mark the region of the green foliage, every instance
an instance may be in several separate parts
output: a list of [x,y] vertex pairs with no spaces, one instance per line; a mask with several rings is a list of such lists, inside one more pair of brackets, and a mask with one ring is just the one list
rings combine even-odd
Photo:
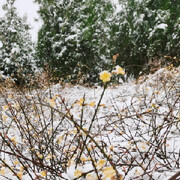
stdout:
[[140,71],[144,69],[149,60],[154,57],[161,57],[165,55],[175,56],[179,56],[180,52],[180,47],[179,49],[180,41],[180,30],[179,26],[180,22],[180,10],[179,12],[180,4],[175,0],[154,0],[127,0],[121,2],[122,10],[117,14],[116,21],[116,28],[119,28],[119,37],[115,45],[117,47],[117,51],[120,53],[120,57],[118,63],[124,67],[126,67],[126,71],[130,75],[138,76]]
[[78,0],[56,1],[58,0],[50,1],[38,1],[40,5],[40,14],[44,23],[39,32],[37,51],[40,67],[49,66],[51,74],[55,77],[62,77],[65,79],[70,76],[70,79],[76,79],[85,75],[87,80],[96,81],[98,74],[103,69],[109,69],[111,62],[110,60],[114,54],[119,53],[120,55],[117,60],[116,64],[126,68],[127,76],[138,76],[140,72],[146,69],[150,59],[163,57],[164,56],[179,57],[180,51],[180,30],[179,26],[180,22],[180,5],[177,0],[154,0],[126,0],[120,1],[121,10],[116,14],[115,11],[110,1],[106,0],[101,1],[93,0],[82,1]]
[[54,73],[54,76],[66,78],[69,74],[72,78],[78,78],[78,76],[86,75],[87,79],[93,80],[96,79],[99,72],[110,64],[109,60],[113,54],[112,52],[113,50],[111,32],[110,33],[111,28],[113,11],[114,10],[111,4],[108,0],[99,1],[97,0],[92,0],[82,1],[76,0],[70,1],[54,1],[50,3],[46,2],[40,2],[40,14],[42,19],[44,23],[39,33],[37,50],[40,61],[40,66],[45,66],[47,63],[50,67],[50,71]]
[[31,38],[28,32],[29,28],[30,29],[26,22],[26,21],[25,17],[24,19],[19,17],[16,12],[16,8],[14,6],[14,0],[7,0],[7,2],[3,7],[6,12],[5,16],[4,17],[0,19],[0,41],[2,45],[0,48],[0,70],[3,76],[7,77],[11,77],[14,80],[19,84],[21,84],[28,81],[28,76],[32,74],[32,71],[34,71],[34,60],[33,53],[34,55],[33,48],[33,43],[31,42]]

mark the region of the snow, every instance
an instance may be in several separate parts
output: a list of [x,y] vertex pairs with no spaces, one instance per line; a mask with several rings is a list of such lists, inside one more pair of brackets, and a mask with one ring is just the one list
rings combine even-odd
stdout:
[[20,48],[18,47],[13,47],[11,51],[12,54],[16,54],[20,53]]
[[63,47],[61,51],[58,55],[59,57],[63,57],[62,56],[67,49],[66,47]]
[[161,29],[164,30],[169,26],[166,24],[162,23],[154,27],[155,28],[151,31],[150,29],[149,39],[150,38],[153,36],[157,29]]
[[11,63],[10,59],[6,57],[4,61],[7,63],[5,64],[10,64]]
[[123,8],[120,4],[118,0],[112,0],[112,4],[113,2],[116,7],[116,13],[121,11],[122,9],[123,11]]
[[160,24],[156,26],[157,29],[161,29],[165,30],[166,29],[168,25],[163,23]]
[[[24,94],[24,95],[12,92],[8,92],[6,99],[9,103],[0,98],[0,114],[1,118],[0,127],[0,133],[3,133],[19,146],[22,152],[23,156],[30,158],[29,144],[20,131],[17,121],[13,121],[16,116],[22,126],[31,133],[28,133],[34,138],[38,137],[32,147],[40,151],[39,147],[50,151],[49,147],[44,145],[44,140],[41,133],[47,128],[47,135],[51,137],[53,129],[59,129],[58,133],[54,136],[55,150],[57,161],[59,157],[64,157],[69,149],[76,149],[76,153],[69,152],[72,159],[65,158],[62,160],[66,160],[65,164],[69,164],[67,170],[62,172],[63,177],[70,180],[76,178],[74,172],[78,170],[85,173],[94,169],[91,162],[88,158],[87,151],[83,151],[81,158],[87,159],[76,167],[75,162],[80,152],[84,140],[88,137],[87,144],[90,151],[93,152],[93,160],[97,163],[99,159],[106,159],[106,166],[111,165],[102,153],[102,149],[111,157],[114,164],[127,164],[117,166],[118,172],[124,176],[126,180],[135,179],[152,179],[144,172],[147,166],[147,171],[154,179],[164,180],[175,174],[178,170],[178,155],[180,147],[179,130],[180,127],[179,122],[180,111],[179,106],[178,93],[180,90],[180,68],[171,70],[167,68],[162,68],[154,74],[142,77],[137,82],[123,83],[116,86],[108,85],[101,102],[100,101],[103,91],[103,87],[99,86],[91,88],[85,87],[78,85],[73,86],[68,84],[64,87],[60,84],[53,85],[49,88],[41,89]],[[37,32],[42,22],[35,22],[34,18],[38,18],[37,14],[38,6],[33,3],[32,0],[17,0],[16,5],[21,16],[27,14],[28,18],[28,22],[34,26],[31,32],[35,42],[37,38]],[[5,176],[14,180],[17,179],[8,170],[0,165],[1,170],[6,171]],[[152,33],[157,29],[167,29],[167,24],[162,23],[157,25]],[[51,165],[50,155],[43,151],[46,158],[45,165]],[[8,155],[4,155],[6,162],[12,164],[14,159]],[[117,11],[121,11],[122,7],[118,4],[118,0],[113,0],[117,7]],[[55,108],[53,128],[51,127],[52,118],[51,113]],[[27,119],[22,111],[21,107],[23,105],[28,116]],[[136,23],[143,21],[144,16],[142,13]],[[84,129],[90,129],[90,135],[92,139],[85,133]],[[73,35],[66,38],[66,41],[71,40],[77,36]],[[29,176],[24,172],[23,179],[30,180]],[[75,123],[80,124],[82,120],[82,129],[76,127]],[[42,118],[45,125],[44,129],[39,123]],[[18,53],[18,48],[14,48],[11,53]],[[67,49],[64,47],[60,53],[60,57]],[[40,176],[40,172],[37,167],[36,174]],[[6,0],[0,0],[0,7],[4,2]],[[92,177],[96,178],[96,174],[92,171]],[[9,150],[5,144],[2,149]],[[100,175],[104,177],[103,171],[100,170]],[[59,42],[55,42],[54,46],[59,46]],[[64,120],[59,128],[59,124],[64,117]],[[4,15],[1,9],[0,10],[0,16]],[[25,121],[28,119],[28,122],[32,120],[31,125]],[[31,171],[34,180],[36,175]],[[6,63],[9,63],[9,59],[5,59]],[[72,117],[75,122],[70,121]],[[40,145],[37,143],[40,138]],[[38,110],[41,114],[36,114]],[[62,143],[57,144],[58,140]],[[15,170],[21,167],[17,166]],[[98,145],[103,148],[99,149]],[[63,117],[59,111],[63,113]],[[37,126],[38,128],[34,131]],[[93,140],[97,143],[96,145]]]
[[[132,167],[128,170],[128,166],[117,166],[118,172],[124,176],[126,180],[143,177],[143,179],[151,179],[150,177],[161,180],[168,179],[179,170],[176,164],[180,147],[179,130],[180,126],[178,120],[180,114],[179,103],[177,94],[180,90],[179,84],[180,67],[171,70],[167,68],[163,68],[159,70],[154,74],[141,77],[137,82],[125,83],[115,86],[108,85],[101,102],[100,99],[104,88],[99,86],[91,88],[85,87],[78,85],[73,86],[68,84],[64,87],[60,84],[53,85],[48,89],[33,91],[28,93],[24,96],[10,93],[7,98],[14,110],[17,109],[17,119],[19,116],[22,125],[25,119],[20,109],[21,104],[27,106],[26,111],[30,113],[29,118],[33,120],[31,126],[28,125],[30,132],[35,133],[33,129],[38,121],[38,116],[34,114],[32,101],[37,103],[36,105],[38,108],[38,97],[43,105],[44,116],[40,114],[40,117],[45,119],[47,124],[51,122],[51,110],[48,106],[52,107],[72,117],[79,124],[82,118],[83,129],[89,129],[92,123],[90,134],[97,145],[95,146],[92,141],[88,140],[88,147],[92,148],[92,155],[96,157],[96,164],[99,159],[104,158],[97,146],[103,146],[106,153],[112,157],[113,163],[118,164],[122,163],[125,164],[132,163]],[[54,114],[54,128],[58,127],[60,131],[54,138],[54,143],[61,141],[57,149],[54,147],[58,154],[56,158],[66,154],[68,147],[77,150],[73,157],[68,161],[69,167],[62,174],[64,178],[71,180],[75,178],[75,172],[78,171],[83,173],[92,172],[88,175],[95,178],[96,174],[94,173],[92,163],[88,159],[85,149],[83,152],[81,158],[85,162],[75,166],[76,156],[80,154],[81,148],[76,148],[78,141],[77,130],[74,124],[68,118],[64,120],[59,128],[58,125],[61,119],[58,112]],[[3,119],[7,124],[12,123],[12,126],[6,135],[10,138],[16,137],[15,141],[20,146],[24,147],[25,139],[23,141],[16,124],[11,122],[12,119],[5,102],[1,99],[1,111]],[[28,150],[29,145],[27,144],[22,150],[23,154],[30,158]],[[78,139],[85,141],[87,136],[81,128],[79,134],[82,139]],[[99,103],[99,107],[93,125],[92,120]],[[50,137],[52,129],[50,125],[47,125],[48,129],[48,134]],[[44,154],[48,166],[50,155]],[[63,146],[65,143],[65,150],[62,155],[60,150]],[[29,180],[28,174],[24,174],[23,179]],[[9,156],[5,156],[7,162],[11,163]],[[41,126],[36,130],[41,134],[42,130]],[[147,166],[149,175],[143,172]],[[163,157],[164,150],[167,155],[165,160]],[[38,144],[34,144],[34,148],[39,149]],[[98,173],[104,177],[103,170]],[[49,148],[42,143],[42,147]],[[107,168],[109,164],[107,160],[106,164]],[[72,143],[71,147],[67,144]],[[9,174],[9,177],[15,178]],[[168,163],[172,164],[169,167]],[[67,136],[65,139],[65,133]]]
[[75,35],[71,35],[66,38],[65,37],[65,42],[76,38],[77,37],[76,33]]

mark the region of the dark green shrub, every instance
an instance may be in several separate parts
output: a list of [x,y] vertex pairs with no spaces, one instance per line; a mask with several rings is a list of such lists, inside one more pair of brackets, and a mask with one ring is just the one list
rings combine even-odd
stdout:
[[114,10],[109,0],[105,0],[101,1],[97,0],[93,0],[81,1],[77,0],[71,1],[67,0],[62,2],[58,1],[49,2],[45,1],[40,3],[40,14],[43,21],[43,25],[39,32],[37,51],[40,62],[40,66],[44,67],[47,63],[49,65],[51,71],[55,77],[75,79],[81,76],[85,75],[87,80],[95,80],[97,77],[99,72],[110,64],[110,58],[112,58],[114,45],[112,46],[111,26],[112,22],[113,12]]
[[17,14],[16,9],[14,6],[14,0],[7,0],[7,2],[3,7],[6,12],[6,13],[3,18],[0,19],[0,41],[1,45],[0,50],[0,70],[3,76],[8,77],[10,77],[19,84],[29,81],[28,76],[32,75],[34,71],[35,67],[35,63],[33,55],[34,54],[33,45],[30,35],[28,31],[30,29],[26,22],[26,19],[20,18]]
[[159,58],[165,55],[175,56],[179,56],[180,52],[180,47],[179,49],[180,41],[180,30],[179,26],[180,22],[180,15],[179,11],[180,5],[177,1],[165,0],[167,1],[151,0],[140,0],[142,1],[134,0],[127,0],[125,1],[121,1],[122,9],[117,15],[116,20],[116,25],[119,29],[119,38],[117,38],[117,42],[115,44],[120,55],[120,57],[117,63],[118,63],[126,67],[126,70],[130,76],[130,74],[138,76],[140,71],[142,71],[146,66],[151,58],[155,57]]

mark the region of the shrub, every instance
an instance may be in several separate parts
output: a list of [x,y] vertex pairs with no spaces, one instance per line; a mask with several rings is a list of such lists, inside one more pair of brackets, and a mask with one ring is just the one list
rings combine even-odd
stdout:
[[180,53],[179,49],[180,37],[180,30],[179,26],[180,18],[180,13],[178,9],[180,5],[178,1],[174,1],[168,0],[164,1],[142,0],[128,0],[124,1],[119,1],[122,8],[116,17],[116,22],[115,24],[116,28],[119,28],[118,33],[118,37],[115,45],[120,55],[117,61],[120,65],[125,67],[128,74],[137,77],[142,70],[145,69],[150,59],[156,58],[157,59],[166,55],[174,57],[179,57]]
[[[179,169],[179,117],[179,78],[180,69],[168,67],[165,69],[161,69],[153,75],[139,78],[139,85],[132,84],[128,91],[127,86],[116,89],[108,89],[109,77],[115,71],[109,72],[105,71],[100,74],[100,78],[103,82],[103,88],[93,89],[89,90],[92,94],[86,97],[85,92],[83,97],[78,100],[76,96],[71,96],[71,100],[68,99],[72,89],[68,89],[68,97],[64,97],[62,93],[67,93],[67,89],[62,90],[60,86],[57,85],[49,89],[41,90],[25,93],[22,91],[12,94],[8,94],[4,93],[4,102],[1,107],[0,112],[0,157],[1,165],[0,176],[11,178],[11,173],[18,179],[85,179],[138,179],[168,179],[168,176],[175,174],[171,179],[180,175],[172,171]],[[76,86],[75,94],[83,94],[85,88]],[[117,66],[116,73],[124,74],[124,71],[119,71]],[[103,100],[105,93],[107,98]],[[109,96],[112,92],[113,96]]]
[[30,29],[26,22],[26,18],[20,18],[18,15],[14,6],[14,0],[7,0],[7,2],[3,7],[6,12],[6,13],[3,18],[0,19],[0,41],[1,45],[0,50],[0,70],[3,76],[10,77],[17,83],[22,85],[25,82],[30,81],[30,76],[28,79],[28,76],[32,75],[35,69],[34,53],[33,44],[30,35],[28,31]]
[[102,71],[105,67],[110,65],[110,62],[108,60],[113,54],[113,47],[111,42],[113,38],[111,35],[111,29],[113,13],[114,9],[111,4],[109,0],[97,1],[99,0],[91,0],[83,1],[75,0],[59,1],[55,0],[57,1],[49,2],[45,1],[40,3],[40,15],[44,23],[42,27],[39,32],[38,41],[37,51],[40,61],[40,66],[44,67],[47,63],[49,65],[51,72],[56,77],[62,77],[67,80],[68,76],[71,79],[75,79],[84,75],[86,76],[86,81],[89,80],[94,81],[98,78],[97,74]]

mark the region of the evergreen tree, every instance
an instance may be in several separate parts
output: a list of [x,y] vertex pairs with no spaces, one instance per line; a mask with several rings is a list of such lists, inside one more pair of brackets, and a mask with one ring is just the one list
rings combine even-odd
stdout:
[[110,60],[113,54],[114,46],[112,46],[111,27],[114,10],[109,0],[101,0],[103,1],[95,0],[65,0],[67,1],[59,0],[52,1],[39,1],[40,5],[40,14],[42,19],[44,23],[39,33],[37,50],[40,61],[40,65],[43,66],[47,64],[50,66],[51,71],[56,76],[65,78],[71,74],[71,78],[77,78],[78,74],[85,74],[87,77],[87,79],[95,80],[101,70],[105,68],[107,69],[110,63]]
[[6,12],[6,13],[3,18],[0,19],[0,41],[2,45],[1,44],[0,51],[0,70],[4,76],[8,76],[10,77],[19,84],[21,84],[27,81],[30,74],[31,76],[34,71],[35,67],[34,54],[33,45],[29,32],[29,26],[26,22],[26,19],[24,18],[19,17],[14,6],[14,4],[15,0],[7,0],[6,4],[2,7]]
[[124,0],[120,2],[122,9],[116,16],[116,28],[119,28],[118,32],[119,36],[116,43],[117,50],[120,54],[120,58],[118,59],[118,63],[126,67],[126,72],[130,75],[138,76],[140,71],[142,71],[150,59],[163,57],[165,55],[176,56],[180,56],[180,30],[179,26],[180,20],[180,10],[179,12],[180,5],[178,0]]

